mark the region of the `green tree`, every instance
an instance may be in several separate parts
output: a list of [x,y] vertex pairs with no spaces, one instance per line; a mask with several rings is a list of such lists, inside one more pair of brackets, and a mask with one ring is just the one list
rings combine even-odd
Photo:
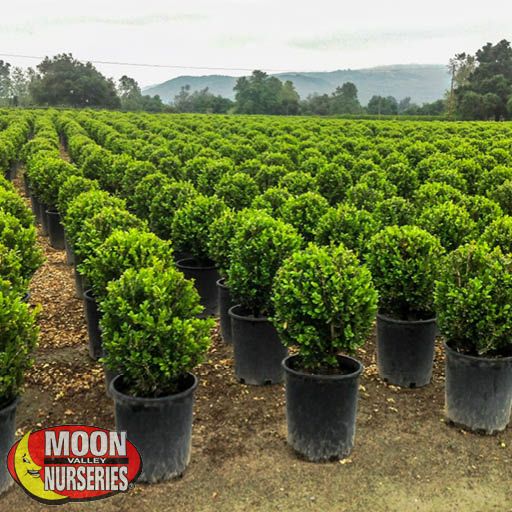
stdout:
[[52,58],[46,57],[37,67],[37,71],[30,83],[29,87],[30,93],[36,104],[45,105],[64,105],[76,107],[92,107],[117,108],[121,105],[117,95],[115,85],[113,81],[104,77],[90,62],[83,63],[73,58],[72,54],[59,54]]
[[383,97],[378,95],[374,95],[370,100],[367,107],[368,114],[379,115],[398,115],[398,104],[397,100],[393,96]]
[[7,105],[9,101],[11,84],[10,73],[10,69],[11,65],[3,60],[0,60],[0,105]]
[[330,99],[330,114],[356,114],[361,112],[361,106],[358,99],[358,94],[357,87],[352,82],[346,82],[340,87],[338,86],[335,90]]

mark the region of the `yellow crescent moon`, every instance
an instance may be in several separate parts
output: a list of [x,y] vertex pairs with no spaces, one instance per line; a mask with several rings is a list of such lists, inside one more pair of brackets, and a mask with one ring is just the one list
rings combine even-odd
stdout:
[[28,445],[30,433],[29,430],[19,442],[14,455],[14,465],[17,477],[25,490],[35,497],[49,501],[56,501],[67,500],[67,497],[49,490],[45,490],[44,483],[39,474],[41,467],[34,462],[30,454]]

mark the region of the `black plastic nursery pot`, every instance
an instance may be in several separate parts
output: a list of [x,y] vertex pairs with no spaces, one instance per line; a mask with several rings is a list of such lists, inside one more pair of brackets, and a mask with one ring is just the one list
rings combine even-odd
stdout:
[[76,266],[74,268],[75,290],[75,294],[76,298],[83,299],[84,297],[84,287],[85,289],[84,283],[84,279],[82,275],[78,272]]
[[200,302],[205,308],[200,317],[207,317],[216,315],[218,312],[218,305],[217,288],[216,283],[219,278],[217,267],[214,264],[205,266],[198,264],[196,260],[192,258],[187,258],[177,261],[176,266],[185,276],[188,279],[194,280],[196,288],[200,296]]
[[377,361],[380,378],[391,384],[410,388],[421,387],[429,384],[431,379],[437,329],[436,318],[426,320],[408,321],[395,319],[378,313],[377,318]]
[[110,384],[110,393],[114,400],[116,430],[127,432],[127,437],[136,447],[141,455],[143,466],[139,481],[152,483],[171,479],[182,475],[190,461],[194,394],[198,382],[196,377],[189,373],[183,376],[178,392],[168,396],[157,398],[141,398],[128,395],[123,392],[123,376],[116,376]]
[[48,216],[46,212],[47,210],[47,206],[43,203],[40,202],[39,204],[41,212],[41,227],[42,235],[44,236],[48,236]]
[[281,362],[288,354],[287,348],[281,343],[276,329],[266,317],[255,317],[246,313],[240,304],[229,308],[229,314],[231,318],[235,373],[238,380],[242,383],[252,385],[264,385],[280,383],[284,380],[284,374]]
[[64,232],[64,239],[66,255],[66,261],[67,265],[71,266],[75,264],[75,256],[72,248]]
[[229,309],[235,305],[232,300],[229,288],[225,283],[225,277],[217,281],[218,299],[220,326],[220,331],[223,341],[228,344],[232,344],[232,333],[231,318],[229,315]]
[[8,405],[0,409],[0,491],[0,495],[10,487],[14,481],[8,471],[6,461],[8,453],[15,440],[15,420],[16,410],[18,403],[18,398]]
[[512,357],[490,358],[466,355],[458,352],[445,343],[446,360],[445,367],[445,411],[447,419],[456,425],[487,434],[491,434],[504,430],[510,421],[512,402]]
[[352,451],[355,439],[359,378],[363,370],[363,365],[355,359],[339,355],[340,374],[318,375],[305,372],[300,367],[300,360],[298,356],[289,356],[281,363],[285,371],[286,406],[288,433],[288,443],[296,452],[309,461],[320,462],[346,458]]
[[91,358],[95,360],[99,359],[103,354],[101,332],[99,324],[101,317],[101,313],[98,308],[96,300],[92,294],[92,290],[86,290],[83,294],[84,306],[89,342],[89,353]]
[[25,173],[23,181],[24,191],[26,196],[29,197],[31,196],[29,182],[26,174]]
[[65,249],[64,233],[64,229],[61,223],[60,215],[58,211],[51,209],[46,211],[48,223],[48,229],[50,244],[53,248],[61,250]]
[[31,207],[34,215],[36,219],[36,224],[41,224],[42,220],[41,219],[41,209],[39,201],[35,195],[31,195],[30,197],[31,203]]
[[111,396],[110,387],[111,382],[119,375],[119,372],[112,370],[111,370],[104,365],[103,366],[104,374],[104,378],[107,396]]

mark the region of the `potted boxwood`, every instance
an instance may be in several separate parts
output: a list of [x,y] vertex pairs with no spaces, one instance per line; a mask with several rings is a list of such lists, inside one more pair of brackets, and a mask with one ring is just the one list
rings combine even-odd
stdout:
[[[37,343],[38,331],[35,318],[37,312],[24,303],[16,294],[0,289],[0,460],[5,461],[15,438],[15,415],[19,396],[21,392],[25,373],[33,363],[31,354]],[[0,466],[0,495],[14,482],[7,471],[7,466],[4,461]]]
[[193,396],[198,380],[190,371],[202,360],[210,342],[210,332],[214,323],[213,319],[196,318],[202,308],[199,303],[199,297],[191,281],[185,279],[182,273],[173,268],[157,267],[126,270],[119,280],[109,282],[107,296],[100,305],[103,314],[101,325],[106,354],[103,361],[107,368],[120,373],[110,384],[110,391],[115,403],[116,429],[127,432],[128,437],[137,447],[143,460],[142,481],[154,482],[176,477],[183,473],[189,461],[191,440]]
[[24,300],[28,300],[29,293],[28,292],[29,278],[22,276],[22,262],[21,255],[17,252],[0,243],[0,287],[11,291]]
[[[147,227],[145,222],[121,207],[106,206],[84,222],[75,242],[75,253],[80,262],[97,253],[101,245],[115,230],[137,228],[143,230]],[[83,294],[85,315],[89,340],[89,350],[91,358],[96,359],[102,356],[101,334],[99,328],[100,315],[95,294],[89,287]],[[82,275],[82,267],[80,263],[77,268],[78,272]]]
[[272,314],[271,291],[275,275],[284,260],[301,247],[303,240],[293,227],[281,220],[274,219],[262,211],[253,211],[245,214],[241,223],[237,228],[232,244],[231,262],[228,271],[228,280],[232,295],[237,305],[230,308],[229,313],[231,318],[236,377],[245,384],[260,385],[278,383],[283,381],[282,359],[287,355],[287,350],[281,342],[275,328],[268,318]]
[[446,364],[446,416],[451,422],[469,429],[490,434],[505,429],[510,420],[512,401],[512,317],[510,312],[512,301],[512,261],[510,255],[504,255],[499,248],[490,249],[485,243],[473,242],[457,249],[447,257],[435,290],[435,303],[440,329],[445,338]]
[[176,211],[172,225],[172,241],[175,248],[182,253],[187,253],[192,256],[177,261],[177,267],[185,274],[186,278],[194,280],[197,289],[201,298],[201,303],[205,309],[203,314],[207,316],[216,314],[218,310],[216,282],[219,278],[217,267],[208,254],[208,246],[209,230],[211,223],[226,210],[225,202],[214,196],[210,197],[198,195],[192,198]]
[[444,250],[438,238],[424,230],[415,226],[389,226],[375,235],[369,243],[366,258],[379,294],[379,312],[377,316],[377,360],[379,372],[382,379],[395,385],[406,387],[420,387],[428,384],[431,379],[437,329],[434,308],[434,292],[435,282],[439,275]]
[[351,354],[364,343],[372,325],[377,306],[377,295],[369,270],[359,262],[355,254],[343,246],[319,247],[311,243],[306,249],[295,253],[285,261],[276,276],[273,291],[273,302],[275,309],[273,321],[285,345],[297,347],[297,354],[286,358],[283,362],[286,378],[286,403],[288,430],[288,443],[301,455],[311,461],[323,461],[343,458],[349,455],[354,443],[358,388],[358,379],[364,367],[359,361],[341,353]]

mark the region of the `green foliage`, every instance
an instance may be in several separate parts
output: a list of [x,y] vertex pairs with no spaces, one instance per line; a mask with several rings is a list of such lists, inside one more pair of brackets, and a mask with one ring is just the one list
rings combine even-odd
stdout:
[[139,217],[147,219],[150,214],[152,201],[165,186],[173,182],[173,181],[164,174],[160,172],[147,175],[136,185],[131,203],[134,213]]
[[374,218],[379,224],[382,227],[396,225],[401,226],[414,223],[416,212],[413,204],[406,199],[400,196],[396,196],[384,200],[377,204],[373,214]]
[[141,181],[144,178],[149,175],[157,172],[155,166],[149,162],[135,161],[128,165],[121,181],[121,192],[123,197],[127,199],[127,202],[131,205],[133,201],[133,197],[137,186]]
[[82,193],[95,190],[99,190],[99,183],[79,175],[74,175],[67,178],[61,185],[58,193],[57,206],[59,212],[63,215],[66,213],[68,205],[77,197]]
[[127,230],[132,228],[136,228],[142,231],[148,229],[145,222],[121,207],[115,206],[105,206],[92,216],[84,220],[82,227],[74,243],[74,251],[80,262],[89,257],[94,255],[102,243],[116,230]]
[[107,206],[116,207],[124,209],[125,205],[124,201],[111,195],[107,192],[93,189],[82,193],[75,197],[68,205],[63,218],[63,223],[68,239],[73,247],[78,239],[86,220],[93,217],[97,213]]
[[0,290],[9,290],[16,294],[19,297],[23,297],[28,291],[29,278],[22,276],[22,259],[20,254],[0,243]]
[[436,182],[437,183],[425,183],[418,188],[414,196],[414,202],[419,210],[440,204],[449,201],[459,204],[463,201],[463,195],[461,192],[450,185]]
[[459,190],[463,193],[467,191],[468,187],[467,183],[465,178],[461,172],[455,169],[438,169],[432,171],[429,176],[427,182],[435,182],[444,183],[449,185]]
[[258,194],[258,186],[255,180],[245,173],[230,173],[224,175],[220,180],[215,188],[216,194],[225,202],[227,206],[236,210],[240,210],[249,207],[254,199]]
[[471,196],[464,196],[462,203],[476,224],[477,233],[482,233],[491,222],[492,222],[504,214],[499,204],[486,197],[478,195]]
[[133,228],[126,231],[116,230],[79,266],[80,273],[86,277],[91,286],[94,295],[99,301],[106,296],[107,285],[112,281],[119,279],[125,270],[132,268],[136,269],[161,265],[165,268],[170,268],[174,266],[173,251],[170,242],[164,241],[152,233]]
[[200,263],[206,263],[208,260],[208,243],[210,226],[226,209],[225,203],[217,197],[210,197],[198,195],[192,198],[176,211],[172,225],[172,241],[177,251],[188,253]]
[[169,182],[161,187],[153,198],[149,207],[149,225],[151,230],[164,239],[170,239],[172,235],[172,225],[175,213],[190,200],[197,197],[198,193],[192,184],[188,182]]
[[0,212],[11,214],[18,219],[23,227],[27,228],[34,225],[34,216],[19,194],[11,190],[0,188]]
[[107,297],[99,304],[103,315],[101,323],[103,345],[106,352],[104,363],[111,370],[121,373],[130,395],[145,397],[165,396],[176,391],[180,377],[191,370],[202,361],[210,342],[210,334],[214,321],[210,319],[199,319],[195,316],[202,311],[199,301],[199,296],[192,282],[185,279],[183,274],[171,267],[164,268],[158,266],[138,269],[129,267],[118,280],[109,283]]
[[379,307],[381,312],[402,320],[415,320],[432,318],[434,314],[433,297],[435,282],[438,277],[444,252],[439,239],[427,232],[415,226],[390,226],[377,233],[369,243],[366,260],[379,294]]
[[274,217],[278,217],[282,216],[282,209],[287,200],[292,196],[286,189],[277,187],[271,187],[261,194],[254,198],[254,199],[250,208],[262,210]]
[[473,242],[459,248],[448,256],[435,289],[435,303],[440,329],[450,344],[457,350],[471,354],[487,356],[507,355],[511,348],[512,332],[512,263],[509,256],[504,256],[499,247],[491,250],[486,244]]
[[512,254],[512,217],[507,215],[499,218],[490,223],[481,236],[480,240],[487,243],[491,248],[498,247],[506,254]]
[[512,215],[512,179],[504,181],[504,182],[489,193],[490,198],[497,202],[501,207],[504,212],[508,215]]
[[25,373],[33,364],[32,352],[36,348],[39,333],[36,321],[37,310],[33,310],[16,295],[5,291],[0,291],[0,408],[6,405],[17,397],[21,392]]
[[451,251],[470,240],[477,233],[477,227],[466,209],[462,206],[457,205],[452,202],[447,202],[424,209],[418,218],[417,225],[437,236],[446,250]]
[[345,199],[347,190],[352,184],[352,178],[350,172],[345,168],[336,164],[329,164],[318,171],[315,177],[318,190],[320,194],[328,200],[330,205],[334,206],[341,202]]
[[315,240],[320,245],[338,245],[342,244],[358,254],[363,255],[366,251],[366,246],[371,237],[378,231],[379,227],[378,223],[370,212],[364,210],[360,210],[351,205],[342,204],[336,209],[331,209],[319,220]]
[[367,268],[361,264],[353,253],[341,245],[337,247],[320,247],[310,244],[305,250],[296,252],[283,263],[276,276],[273,289],[273,301],[275,312],[273,316],[273,322],[280,334],[282,341],[289,346],[297,346],[303,368],[320,373],[325,369],[337,369],[337,356],[341,351],[351,353],[364,344],[372,326],[377,307],[377,293],[374,288],[371,275]]
[[316,191],[316,182],[313,176],[307,173],[299,171],[294,171],[288,173],[281,178],[279,182],[279,186],[286,189],[293,195],[297,195],[302,194],[313,191]]
[[21,261],[21,277],[28,281],[43,263],[43,255],[41,250],[37,244],[36,232],[34,226],[24,227],[16,217],[6,213],[0,213],[0,244],[15,252]]
[[245,214],[243,220],[237,228],[232,244],[231,264],[228,270],[228,280],[232,296],[241,303],[245,310],[255,316],[268,316],[271,312],[271,293],[274,277],[282,262],[301,247],[303,240],[293,227],[281,220],[276,220],[265,213],[258,210]]
[[313,192],[308,192],[297,196],[289,198],[282,208],[282,215],[283,219],[294,227],[303,237],[307,241],[312,241],[318,228],[320,218],[328,211],[329,207],[328,201],[324,197],[317,193]]

